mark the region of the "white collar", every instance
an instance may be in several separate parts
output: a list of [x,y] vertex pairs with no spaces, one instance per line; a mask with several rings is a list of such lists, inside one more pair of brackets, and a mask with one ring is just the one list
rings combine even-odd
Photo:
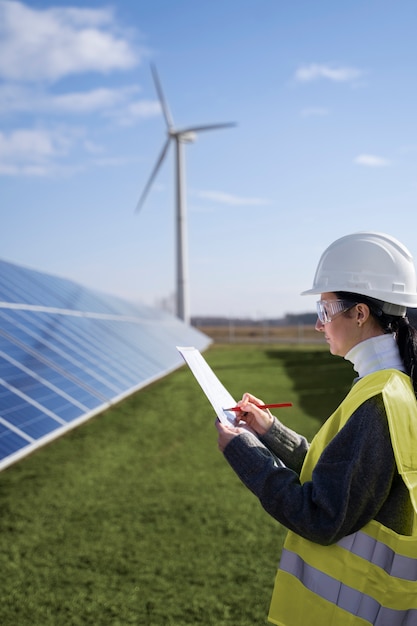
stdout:
[[371,373],[385,369],[395,369],[406,372],[400,356],[397,343],[393,334],[385,334],[368,339],[357,344],[346,354],[344,358],[352,363],[355,370],[361,378]]

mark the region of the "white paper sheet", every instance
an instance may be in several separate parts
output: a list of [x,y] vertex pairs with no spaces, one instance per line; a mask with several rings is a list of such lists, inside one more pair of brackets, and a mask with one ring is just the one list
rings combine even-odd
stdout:
[[199,351],[193,347],[177,347],[208,399],[212,406],[219,420],[223,423],[235,425],[235,413],[232,411],[224,411],[225,408],[235,407],[236,403],[231,395],[222,384]]

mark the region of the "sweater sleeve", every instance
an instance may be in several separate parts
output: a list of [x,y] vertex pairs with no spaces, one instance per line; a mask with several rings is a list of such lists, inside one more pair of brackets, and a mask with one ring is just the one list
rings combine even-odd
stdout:
[[267,433],[259,438],[271,452],[275,455],[288,467],[299,473],[300,473],[309,445],[305,438],[282,424],[276,417]]
[[328,545],[357,530],[376,517],[388,496],[396,472],[396,468],[382,397],[378,396],[363,403],[324,450],[313,472],[312,480],[301,484],[298,470],[277,464],[274,455],[257,437],[250,433],[244,433],[230,441],[224,452],[225,457],[245,485],[256,495],[267,512],[275,519],[301,536],[319,544]]

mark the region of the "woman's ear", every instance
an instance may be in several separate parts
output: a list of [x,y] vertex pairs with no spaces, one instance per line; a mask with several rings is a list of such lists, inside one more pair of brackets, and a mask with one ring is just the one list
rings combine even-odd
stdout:
[[366,304],[362,303],[358,303],[356,306],[356,317],[358,325],[361,325],[367,321],[370,315],[370,310],[368,306]]

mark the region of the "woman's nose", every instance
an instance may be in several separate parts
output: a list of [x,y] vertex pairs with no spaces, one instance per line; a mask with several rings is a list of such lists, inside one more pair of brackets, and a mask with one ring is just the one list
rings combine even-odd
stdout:
[[324,324],[321,322],[319,318],[318,317],[315,326],[315,330],[321,332],[324,330]]

